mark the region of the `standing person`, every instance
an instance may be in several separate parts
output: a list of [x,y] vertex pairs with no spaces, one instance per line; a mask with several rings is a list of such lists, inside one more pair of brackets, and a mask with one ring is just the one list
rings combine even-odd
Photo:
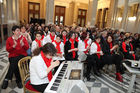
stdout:
[[31,37],[29,34],[30,33],[27,33],[25,26],[22,25],[21,27],[20,25],[21,35],[23,35],[23,37],[25,37],[28,42],[29,46],[29,49],[27,51],[28,56],[31,56],[31,46],[30,46],[32,42]]
[[53,44],[52,43],[48,43],[46,44],[42,47],[35,49],[33,53],[34,53],[34,55],[31,60],[30,63],[30,79],[32,87],[38,91],[42,93],[43,93],[47,86],[51,80],[53,76],[52,77],[52,72],[51,70],[58,66],[60,62],[57,60],[58,61],[53,61],[52,58],[56,53],[57,51]]
[[65,44],[64,49],[65,55],[65,59],[68,60],[77,60],[78,56],[77,52],[78,50],[78,42],[75,41],[75,33],[74,32],[70,32],[69,35],[68,39],[69,39]]
[[22,85],[19,71],[18,66],[18,61],[22,58],[26,56],[27,56],[27,52],[26,51],[28,50],[29,46],[27,40],[21,35],[19,26],[16,26],[16,25],[12,27],[12,29],[13,35],[7,39],[6,44],[6,49],[9,53],[9,57],[8,55],[10,65],[8,71],[8,72],[4,80],[2,85],[2,89],[6,89],[8,85],[8,81],[11,80],[12,80],[13,74],[15,74],[17,86],[20,88],[22,88]]

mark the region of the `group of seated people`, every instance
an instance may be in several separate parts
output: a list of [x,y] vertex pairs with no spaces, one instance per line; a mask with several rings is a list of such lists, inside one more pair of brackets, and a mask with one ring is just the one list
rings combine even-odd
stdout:
[[[137,60],[139,59],[135,53],[135,49],[139,48],[140,39],[139,38],[139,34],[134,34],[134,38],[131,33],[126,33],[118,31],[120,30],[104,29],[100,30],[100,29],[93,27],[95,28],[87,27],[89,28],[81,27],[74,27],[51,25],[45,26],[43,23],[40,27],[39,23],[34,25],[32,24],[25,26],[13,26],[12,29],[13,35],[7,39],[6,44],[6,49],[9,53],[9,61],[10,65],[6,76],[3,82],[2,88],[5,89],[7,88],[9,79],[10,80],[12,80],[13,74],[15,74],[17,86],[20,88],[22,88],[21,80],[18,67],[18,61],[22,58],[28,55],[28,56],[32,56],[32,58],[30,62],[30,74],[31,86],[38,91],[43,92],[52,78],[52,72],[53,68],[55,73],[56,72],[60,64],[61,63],[66,60],[66,61],[73,60],[79,60],[80,62],[85,61],[87,62],[87,68],[84,69],[86,69],[85,76],[89,81],[90,79],[90,74],[92,69],[94,73],[94,74],[98,76],[102,75],[101,74],[100,69],[101,71],[105,64],[115,64],[116,68],[116,79],[123,83],[123,79],[121,75],[123,72],[122,65],[122,61],[124,58],[127,59]],[[123,56],[119,54],[118,55],[118,50],[122,52]]]

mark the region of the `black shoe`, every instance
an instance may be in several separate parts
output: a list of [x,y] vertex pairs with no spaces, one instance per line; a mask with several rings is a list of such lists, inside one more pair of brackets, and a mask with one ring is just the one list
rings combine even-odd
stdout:
[[8,86],[8,80],[4,80],[2,85],[2,89],[6,89]]
[[94,74],[100,77],[102,75],[100,73],[96,72],[94,72]]
[[89,80],[90,82],[90,77],[86,77],[88,82]]
[[23,88],[23,86],[21,82],[18,82],[17,84],[18,88]]

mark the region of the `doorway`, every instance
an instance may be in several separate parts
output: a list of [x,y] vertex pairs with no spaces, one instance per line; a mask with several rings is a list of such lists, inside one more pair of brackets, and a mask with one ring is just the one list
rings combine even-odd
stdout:
[[31,20],[31,18],[39,19],[40,17],[40,3],[28,2],[28,22],[32,21]]
[[87,10],[81,9],[79,9],[78,12],[78,22],[77,22],[79,27],[80,25],[81,27],[85,26],[86,20],[86,16]]
[[55,6],[55,18],[54,23],[57,25],[61,25],[59,24],[65,25],[65,7],[61,6]]

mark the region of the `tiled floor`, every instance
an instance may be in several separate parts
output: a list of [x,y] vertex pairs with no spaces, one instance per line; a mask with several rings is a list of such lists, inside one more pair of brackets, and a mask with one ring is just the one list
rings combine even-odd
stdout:
[[[130,80],[130,75],[131,77],[130,73],[126,72],[127,73],[123,75],[124,81],[125,82],[121,83],[120,82],[115,80],[115,76],[114,72],[108,70],[109,75],[104,72],[102,72],[102,76],[100,77],[94,76],[92,73],[91,78],[91,79],[92,80],[88,81],[87,82],[85,78],[85,83],[90,92],[91,93],[126,93],[126,91],[127,91]],[[2,49],[1,51],[0,49],[0,93],[23,93],[23,89],[19,89],[16,84],[15,80],[9,81],[9,85],[7,89],[1,89],[1,85],[3,80],[2,77],[5,77],[6,71],[8,67],[9,63],[8,65],[8,55],[7,57],[8,53],[4,50],[6,49]],[[134,88],[134,92],[132,93],[140,93],[140,78],[138,78],[137,77],[136,82],[137,83]]]
[[[99,81],[92,78],[90,82],[85,82],[85,85],[86,83],[88,90],[89,88],[90,93],[118,93],[116,92],[104,84]],[[23,93],[23,89],[19,89],[16,85],[16,83],[14,79],[12,82],[10,81],[7,89],[0,89],[1,92],[0,93]]]

